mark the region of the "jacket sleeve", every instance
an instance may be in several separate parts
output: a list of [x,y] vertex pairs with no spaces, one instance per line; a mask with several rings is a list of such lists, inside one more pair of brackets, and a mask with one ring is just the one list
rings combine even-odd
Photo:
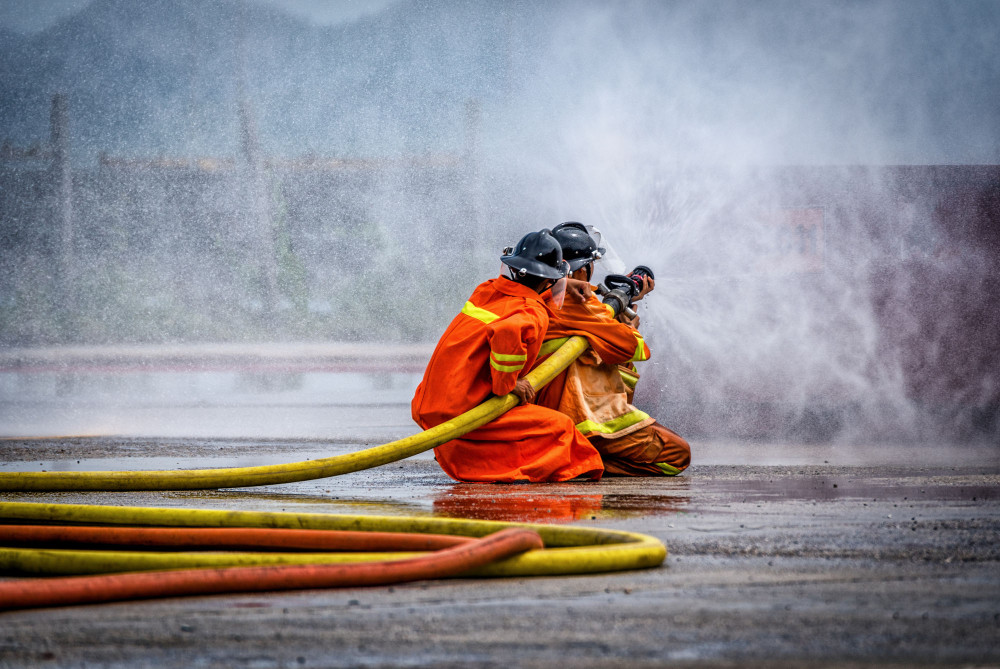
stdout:
[[626,326],[631,330],[636,342],[636,347],[631,358],[631,359],[626,362],[636,362],[648,360],[650,357],[650,351],[642,336],[637,329]]
[[577,335],[586,337],[590,345],[603,361],[610,364],[644,361],[650,359],[650,350],[639,331],[614,319],[612,310],[594,297],[583,304],[567,302],[562,309],[553,314],[545,339],[551,339]]
[[529,308],[516,311],[488,325],[487,336],[490,348],[490,369],[492,381],[492,392],[496,395],[501,396],[511,392],[519,378],[529,370],[535,359],[548,322],[548,316],[542,308]]

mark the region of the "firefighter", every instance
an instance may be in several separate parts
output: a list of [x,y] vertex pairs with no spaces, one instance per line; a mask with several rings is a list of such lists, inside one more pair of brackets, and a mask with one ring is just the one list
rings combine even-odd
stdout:
[[[582,335],[588,339],[590,348],[559,376],[538,392],[537,405],[558,410],[568,416],[600,453],[607,474],[640,476],[677,475],[690,464],[690,446],[683,438],[631,404],[632,394],[638,376],[632,363],[647,360],[651,354],[638,329],[638,317],[630,318],[623,309],[617,314],[592,293],[583,301],[566,300],[561,310],[553,312],[539,359],[544,358],[569,336]],[[569,265],[571,279],[589,283],[593,276],[594,262],[605,252],[583,224],[568,221],[555,227],[553,232]],[[654,287],[651,277],[643,276],[638,300]]]
[[[435,459],[449,476],[460,481],[503,482],[529,481],[534,482],[561,481],[582,477],[599,481],[603,471],[601,458],[594,446],[577,430],[568,416],[556,410],[531,404],[536,392],[524,377],[534,364],[554,308],[559,307],[569,269],[562,256],[561,246],[547,229],[525,235],[514,249],[508,249],[502,257],[502,275],[479,285],[443,334],[429,362],[411,404],[412,417],[424,430],[439,425],[484,402],[491,394],[501,396],[513,392],[522,403],[486,425],[435,448]],[[545,291],[548,302],[540,296]]]

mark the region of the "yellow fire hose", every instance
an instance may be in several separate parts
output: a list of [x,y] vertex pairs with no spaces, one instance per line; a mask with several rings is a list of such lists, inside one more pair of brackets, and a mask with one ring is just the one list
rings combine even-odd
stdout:
[[[239,527],[398,532],[482,537],[512,526],[535,530],[544,541],[545,549],[528,551],[468,572],[463,576],[518,576],[596,573],[654,567],[662,563],[668,551],[659,540],[645,535],[607,529],[430,517],[359,516],[330,514],[179,509],[9,502],[0,502],[0,520],[178,527]],[[329,477],[379,466],[421,453],[482,426],[518,404],[516,395],[493,398],[455,419],[416,435],[358,452],[311,461],[268,466],[196,470],[68,472],[20,472],[0,474],[0,492],[89,490],[111,491],[211,489],[276,484]],[[106,551],[0,547],[0,571],[55,575],[263,565],[320,564],[386,561],[420,553],[339,553]],[[537,389],[549,382],[586,349],[587,341],[574,336],[526,377]]]
[[[184,527],[247,527],[394,532],[482,537],[509,527],[527,528],[536,531],[544,540],[545,550],[532,550],[470,572],[466,576],[519,576],[597,573],[655,567],[666,558],[666,548],[659,540],[646,535],[608,529],[434,517],[377,516],[306,513],[157,508],[9,502],[0,504],[0,520],[121,525]],[[86,574],[202,567],[216,567],[274,564],[310,564],[379,561],[411,556],[418,553],[207,553],[0,548],[0,570],[52,575]]]
[[[454,419],[418,434],[375,447],[347,454],[303,462],[247,467],[187,470],[56,472],[18,472],[0,473],[0,492],[100,491],[197,490],[269,485],[317,479],[340,475],[388,464],[426,451],[488,423],[518,404],[518,398],[512,393],[502,397],[494,397]],[[544,386],[576,359],[589,345],[584,337],[571,337],[526,377],[536,389]]]

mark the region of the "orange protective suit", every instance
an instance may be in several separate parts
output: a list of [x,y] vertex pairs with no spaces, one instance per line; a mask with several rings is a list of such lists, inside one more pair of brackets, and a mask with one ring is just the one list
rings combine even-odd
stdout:
[[[502,277],[483,282],[477,288],[442,336],[428,364],[411,404],[412,417],[424,430],[440,424],[480,404],[492,394],[500,396],[511,392],[517,380],[533,367],[550,318],[550,311],[539,295],[529,288]],[[584,476],[598,480],[603,472],[601,457],[593,446],[575,427],[568,416],[549,408],[522,403],[488,424],[435,448],[435,457],[444,471],[455,480],[501,482],[528,481],[562,481]]]
[[581,303],[567,299],[561,310],[553,312],[540,354],[540,360],[556,349],[568,336],[581,335],[588,339],[591,347],[559,376],[538,392],[536,404],[556,409],[570,417],[576,426],[599,451],[607,474],[642,476],[678,474],[690,464],[690,446],[685,440],[631,404],[632,391],[638,378],[632,362],[648,360],[650,353],[649,348],[637,330],[614,319],[612,309],[593,296]]

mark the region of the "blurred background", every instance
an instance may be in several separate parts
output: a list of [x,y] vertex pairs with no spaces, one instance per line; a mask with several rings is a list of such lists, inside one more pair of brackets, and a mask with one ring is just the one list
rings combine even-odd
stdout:
[[[992,0],[758,0],[508,0],[255,1],[251,0],[0,0],[0,433],[30,432],[21,417],[71,405],[97,406],[158,396],[210,407],[250,393],[271,403],[321,407],[331,402],[381,402],[404,408],[434,343],[476,284],[497,274],[499,251],[529,231],[574,219],[599,227],[625,268],[648,264],[658,282],[639,312],[654,359],[642,367],[637,404],[690,439],[951,446],[1000,443],[1000,56],[1000,4]],[[92,427],[115,433],[139,428],[115,422]],[[294,427],[270,425],[271,434],[296,434]]]

